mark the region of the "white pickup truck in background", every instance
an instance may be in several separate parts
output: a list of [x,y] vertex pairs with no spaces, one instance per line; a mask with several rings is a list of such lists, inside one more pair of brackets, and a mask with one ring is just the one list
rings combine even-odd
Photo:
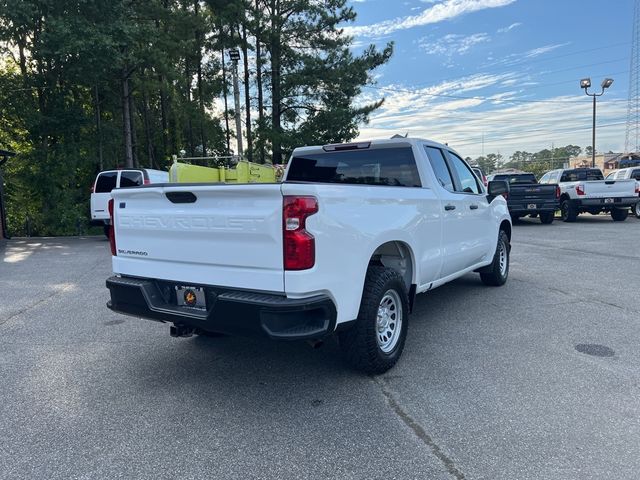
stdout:
[[[632,179],[636,181],[636,192],[640,198],[640,166],[635,167],[628,167],[613,171],[608,174],[606,178],[608,180],[617,180]],[[632,210],[636,217],[636,218],[640,219],[640,200]]]
[[109,218],[108,207],[108,202],[111,198],[111,191],[116,188],[126,188],[158,183],[165,183],[169,181],[169,177],[168,172],[142,168],[144,169],[124,169],[108,170],[99,172],[91,188],[90,205],[91,217],[90,224],[93,226],[104,226],[105,235],[108,235]]
[[421,139],[399,139],[299,148],[294,151],[282,184],[165,184],[113,190],[111,246],[114,276],[106,281],[112,297],[107,306],[117,312],[170,323],[172,336],[213,333],[266,336],[273,339],[316,340],[337,333],[340,347],[349,362],[364,372],[381,373],[392,367],[403,351],[414,294],[430,290],[475,270],[487,285],[503,285],[508,278],[511,229],[510,217],[503,194],[508,192],[507,182],[491,182],[487,191],[462,158],[447,146]]
[[574,222],[579,214],[587,212],[596,215],[602,212],[609,212],[614,221],[624,221],[628,217],[629,211],[634,209],[639,199],[637,183],[633,180],[605,180],[601,171],[596,168],[575,168],[573,169],[561,169],[548,172],[540,179],[539,184],[558,184],[560,188],[560,205],[561,217],[564,222]]

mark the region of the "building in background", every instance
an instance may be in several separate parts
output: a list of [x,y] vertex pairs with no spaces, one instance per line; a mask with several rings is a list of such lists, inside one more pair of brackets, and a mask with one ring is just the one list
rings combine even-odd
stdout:
[[[600,169],[603,173],[606,176],[610,171],[625,167],[627,162],[636,158],[636,155],[632,155],[620,153],[611,153],[601,154],[596,153],[595,158],[595,167]],[[578,156],[570,159],[569,164],[569,168],[578,168],[591,167],[592,163],[592,156]]]
[[0,150],[0,240],[8,238],[7,224],[6,217],[6,212],[4,198],[4,193],[2,171],[2,167],[9,157],[15,156],[15,153],[8,151],[4,150]]

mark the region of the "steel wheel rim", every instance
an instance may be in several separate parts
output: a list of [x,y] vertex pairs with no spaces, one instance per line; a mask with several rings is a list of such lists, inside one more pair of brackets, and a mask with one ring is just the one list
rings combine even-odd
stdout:
[[637,202],[635,208],[635,215],[638,217],[640,217],[640,202]]
[[399,294],[394,290],[391,289],[386,291],[381,300],[378,309],[376,321],[376,337],[378,345],[381,351],[385,353],[391,352],[396,346],[400,337],[403,319],[402,305]]
[[503,278],[506,274],[508,264],[508,260],[507,251],[503,241],[501,240],[499,244],[499,263],[500,273]]

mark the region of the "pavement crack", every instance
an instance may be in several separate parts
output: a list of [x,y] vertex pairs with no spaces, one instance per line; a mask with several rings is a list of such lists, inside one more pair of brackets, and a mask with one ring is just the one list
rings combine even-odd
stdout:
[[382,393],[391,409],[406,426],[411,429],[416,436],[430,449],[433,454],[443,465],[451,476],[457,480],[464,480],[466,477],[456,466],[453,460],[447,456],[433,439],[424,429],[399,403],[392,394],[384,380],[379,377],[372,377],[373,381],[380,386]]

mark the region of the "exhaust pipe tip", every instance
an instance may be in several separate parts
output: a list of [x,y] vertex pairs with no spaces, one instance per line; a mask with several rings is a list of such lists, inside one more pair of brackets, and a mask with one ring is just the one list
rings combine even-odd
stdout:
[[171,325],[170,328],[170,336],[175,338],[180,337],[190,337],[194,334],[194,329],[183,325]]

